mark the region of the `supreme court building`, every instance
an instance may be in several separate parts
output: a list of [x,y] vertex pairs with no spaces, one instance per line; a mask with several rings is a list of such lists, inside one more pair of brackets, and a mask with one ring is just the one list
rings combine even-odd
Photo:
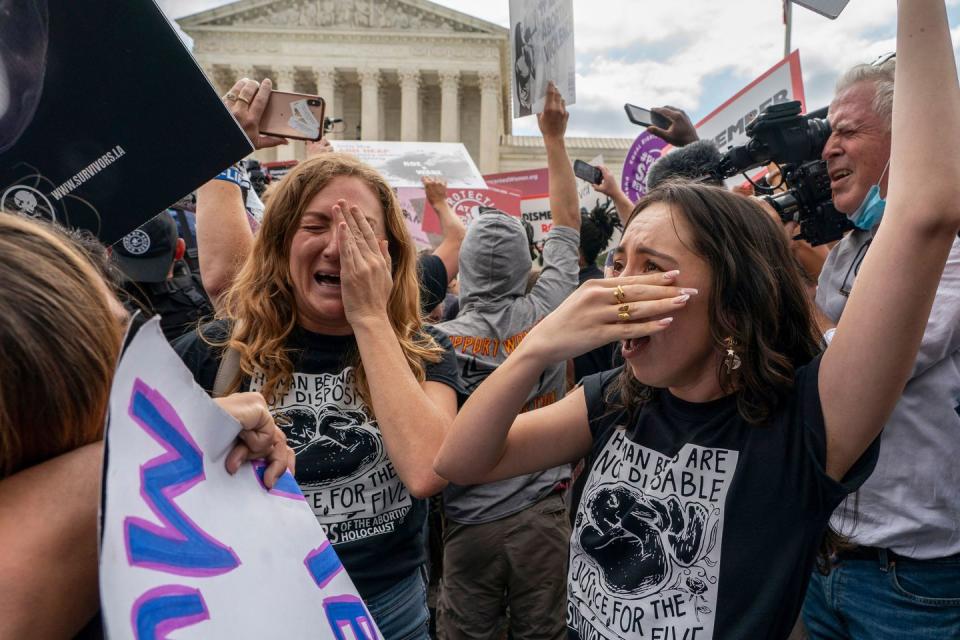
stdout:
[[[327,116],[343,118],[344,131],[330,138],[381,140],[463,142],[483,174],[547,166],[540,136],[512,136],[509,29],[424,0],[240,0],[221,7],[181,18],[178,25],[194,40],[194,56],[218,91],[225,94],[239,77],[272,78],[275,89],[319,94],[327,101]],[[569,155],[588,161],[600,153],[608,167],[619,176],[631,138],[567,138]],[[255,155],[263,161],[304,158],[302,141],[278,148],[261,151]]]

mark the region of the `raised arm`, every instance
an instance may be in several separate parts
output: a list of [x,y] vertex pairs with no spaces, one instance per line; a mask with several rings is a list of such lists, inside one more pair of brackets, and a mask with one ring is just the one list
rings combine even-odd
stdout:
[[647,128],[648,132],[677,147],[682,147],[692,143],[699,139],[694,125],[685,111],[671,106],[664,106],[657,108],[652,108],[653,112],[666,118],[669,122],[669,127],[665,129],[652,125]]
[[459,269],[459,254],[466,232],[465,226],[459,218],[451,209],[446,201],[447,189],[446,180],[425,176],[422,181],[427,199],[436,212],[440,222],[442,241],[432,253],[441,259],[446,270],[448,283],[456,277]]
[[[253,235],[246,217],[246,210],[239,184],[225,180],[214,179],[197,190],[197,235],[198,255],[203,285],[215,305],[221,293],[229,287],[243,262],[249,254],[253,243]],[[272,86],[270,80],[266,79],[261,83],[244,78],[238,81],[224,97],[224,102],[256,148],[266,148],[286,143],[285,139],[261,135],[259,131],[259,122],[268,101]]]
[[904,0],[898,4],[897,59],[894,99],[889,189],[884,217],[863,264],[831,344],[823,356],[819,376],[819,387],[827,435],[827,473],[836,479],[841,478],[881,430],[897,402],[912,369],[944,265],[960,224],[960,152],[955,141],[960,138],[960,93],[944,0]]
[[569,115],[565,108],[565,102],[554,84],[550,82],[546,93],[544,111],[537,115],[539,128],[542,134],[546,150],[548,167],[550,208],[554,226],[566,226],[580,231],[580,208],[575,176],[565,145],[564,137]]
[[219,297],[230,285],[251,250],[253,243],[253,234],[247,219],[240,186],[227,180],[215,179],[200,187],[197,192],[196,228],[199,264],[203,285],[214,304],[218,303]]
[[411,370],[399,343],[386,305],[393,286],[387,240],[379,241],[360,209],[341,200],[333,209],[337,225],[337,240],[340,252],[342,295],[345,314],[354,332],[370,390],[370,401],[379,426],[389,458],[409,492],[416,497],[427,497],[440,491],[447,483],[432,470],[432,462],[456,411],[456,394],[451,386],[431,381],[419,383]]
[[625,227],[633,210],[635,205],[623,191],[620,186],[615,177],[605,165],[598,165],[603,177],[601,184],[592,186],[594,190],[610,197],[616,208],[621,225]]
[[459,484],[484,483],[548,468],[573,461],[589,452],[592,441],[584,392],[579,388],[550,406],[518,415],[529,392],[547,367],[614,341],[653,334],[669,327],[669,320],[618,322],[616,299],[612,292],[617,285],[623,286],[625,300],[640,318],[656,317],[680,308],[687,300],[676,301],[681,291],[672,284],[676,273],[588,281],[567,298],[557,309],[534,327],[517,348],[473,393],[457,415],[434,463],[435,470],[442,476]]

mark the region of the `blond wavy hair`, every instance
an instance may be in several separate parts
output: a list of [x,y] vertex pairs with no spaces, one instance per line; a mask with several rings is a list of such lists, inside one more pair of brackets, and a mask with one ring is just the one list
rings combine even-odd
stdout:
[[115,365],[120,349],[123,329],[107,301],[101,277],[82,249],[53,227],[0,211],[0,342],[0,455],[0,478],[101,439]]
[[[266,205],[262,224],[251,253],[232,284],[222,297],[218,317],[232,323],[231,336],[223,343],[213,343],[236,349],[240,355],[240,371],[249,378],[259,371],[264,375],[263,395],[271,405],[283,396],[292,380],[293,364],[288,339],[297,325],[297,311],[290,270],[290,248],[304,212],[312,199],[337,177],[356,177],[369,187],[376,196],[383,210],[390,257],[393,285],[386,309],[394,332],[411,370],[419,382],[425,381],[425,363],[440,361],[442,350],[423,329],[420,306],[415,247],[408,232],[399,203],[393,191],[378,172],[351,156],[337,153],[327,153],[301,162],[281,180]],[[358,353],[353,353],[348,364],[354,366],[359,393],[372,413],[372,405],[367,377]],[[235,392],[241,384],[239,379],[233,381],[230,390]]]

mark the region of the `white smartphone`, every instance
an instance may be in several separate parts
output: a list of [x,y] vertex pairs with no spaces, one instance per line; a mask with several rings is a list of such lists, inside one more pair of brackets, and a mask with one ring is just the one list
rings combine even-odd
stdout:
[[815,12],[831,19],[836,19],[849,2],[849,0],[792,0],[794,4],[802,6]]

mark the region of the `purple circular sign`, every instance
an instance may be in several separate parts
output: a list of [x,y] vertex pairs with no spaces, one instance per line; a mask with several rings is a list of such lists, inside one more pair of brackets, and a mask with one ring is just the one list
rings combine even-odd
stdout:
[[637,137],[626,156],[623,168],[621,188],[633,203],[646,193],[646,180],[648,171],[654,162],[661,157],[663,148],[668,145],[665,141],[649,132],[644,131]]

